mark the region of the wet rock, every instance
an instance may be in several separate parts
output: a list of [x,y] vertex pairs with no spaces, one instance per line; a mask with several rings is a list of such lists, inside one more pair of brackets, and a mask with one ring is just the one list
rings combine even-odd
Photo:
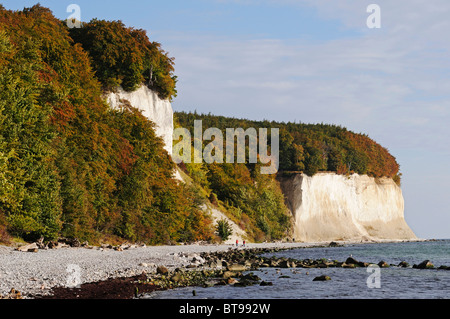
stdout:
[[358,262],[355,258],[351,257],[348,257],[345,262],[347,264],[353,264],[357,265],[359,264],[359,260]]
[[385,268],[389,267],[389,264],[388,263],[384,261],[380,261],[378,264],[379,267],[381,268]]
[[235,273],[231,271],[225,271],[222,276],[222,278],[227,279],[232,277],[235,276]]
[[257,283],[258,282],[256,282],[252,280],[244,279],[239,280],[238,282],[234,283],[234,286],[237,287],[244,287],[251,286]]
[[262,281],[261,280],[260,286],[273,286],[273,283],[272,282]]
[[279,264],[278,262],[278,267],[285,268],[291,268],[292,266],[290,261],[288,260],[282,260]]
[[262,279],[260,278],[256,275],[252,273],[248,273],[248,274],[241,276],[241,279],[255,281],[259,281]]
[[345,264],[349,264],[348,265],[352,264],[358,267],[366,267],[370,264],[366,262],[363,262],[359,261],[352,257],[348,257],[346,261],[345,260]]
[[414,264],[413,267],[413,268],[422,269],[431,269],[435,268],[433,264],[429,261],[431,260],[426,260],[422,262],[418,265]]
[[231,264],[233,265],[229,265],[227,268],[228,271],[243,271],[247,270],[247,267],[245,265],[241,264]]
[[279,261],[275,259],[271,259],[269,263],[270,267],[278,267],[279,263]]
[[220,261],[216,261],[214,260],[209,263],[209,267],[214,269],[218,269],[222,268],[222,262]]
[[341,246],[337,243],[333,241],[329,243],[328,247],[338,247]]
[[398,266],[399,267],[406,268],[411,266],[405,261],[403,261],[399,263]]
[[318,276],[313,279],[313,281],[326,281],[331,280],[331,277],[330,277],[326,275],[321,275],[323,276]]

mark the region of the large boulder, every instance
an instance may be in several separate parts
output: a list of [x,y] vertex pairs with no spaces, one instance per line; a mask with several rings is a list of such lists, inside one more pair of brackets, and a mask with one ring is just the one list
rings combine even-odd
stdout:
[[433,264],[429,261],[431,260],[425,260],[418,265],[414,264],[413,267],[413,268],[422,269],[431,269],[435,268]]

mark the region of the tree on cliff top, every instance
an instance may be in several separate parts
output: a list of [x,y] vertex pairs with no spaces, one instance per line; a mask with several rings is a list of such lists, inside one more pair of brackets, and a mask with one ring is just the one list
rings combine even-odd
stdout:
[[150,41],[145,30],[127,27],[120,21],[109,21],[93,19],[88,23],[82,23],[82,27],[69,29],[70,35],[76,43],[80,43],[89,54],[97,77],[103,85],[105,90],[113,90],[119,85],[128,91],[132,91],[145,82],[164,99],[171,99],[176,96],[176,76],[174,76],[174,58],[169,57],[167,53],[162,50],[159,43]]

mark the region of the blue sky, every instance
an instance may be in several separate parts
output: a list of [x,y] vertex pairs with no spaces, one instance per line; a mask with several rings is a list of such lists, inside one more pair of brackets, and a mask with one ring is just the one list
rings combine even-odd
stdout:
[[[450,2],[443,0],[424,1],[416,0],[357,0],[238,0],[152,1],[134,0],[126,1],[42,0],[40,4],[50,8],[57,17],[64,19],[70,14],[66,12],[67,5],[74,3],[80,5],[82,21],[87,21],[93,18],[122,21],[129,26],[146,29],[151,39],[162,43],[163,48],[175,59],[179,93],[173,104],[174,110],[189,110],[258,120],[299,121],[310,123],[332,123],[342,125],[356,132],[364,132],[391,151],[400,163],[403,176],[402,188],[405,200],[405,218],[415,233],[421,238],[450,238],[450,198],[448,191],[450,172],[450,43],[445,35],[450,34]],[[367,29],[367,5],[377,3],[381,9],[381,29]],[[32,6],[36,1],[7,0],[0,2],[8,9],[21,9],[25,6]]]

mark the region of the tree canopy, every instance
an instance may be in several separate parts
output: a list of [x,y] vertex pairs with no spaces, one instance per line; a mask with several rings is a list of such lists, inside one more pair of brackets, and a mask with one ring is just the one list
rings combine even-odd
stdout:
[[[174,95],[174,80],[170,89],[164,84],[173,68],[173,62],[160,49],[159,44],[150,42],[143,31],[127,28],[120,22],[92,21],[76,32],[69,31],[65,23],[54,17],[49,9],[36,5],[21,11],[9,11],[0,6],[0,237],[4,238],[6,233],[29,240],[40,238],[51,239],[61,236],[77,238],[94,242],[123,239],[146,242],[151,244],[208,239],[214,232],[210,221],[197,206],[194,199],[197,195],[193,190],[172,178],[175,167],[160,138],[155,135],[154,124],[131,106],[119,110],[111,109],[102,97],[104,86],[112,81],[131,89],[144,79],[150,63],[154,64],[155,86],[166,98]],[[110,36],[116,34],[117,39]]]

